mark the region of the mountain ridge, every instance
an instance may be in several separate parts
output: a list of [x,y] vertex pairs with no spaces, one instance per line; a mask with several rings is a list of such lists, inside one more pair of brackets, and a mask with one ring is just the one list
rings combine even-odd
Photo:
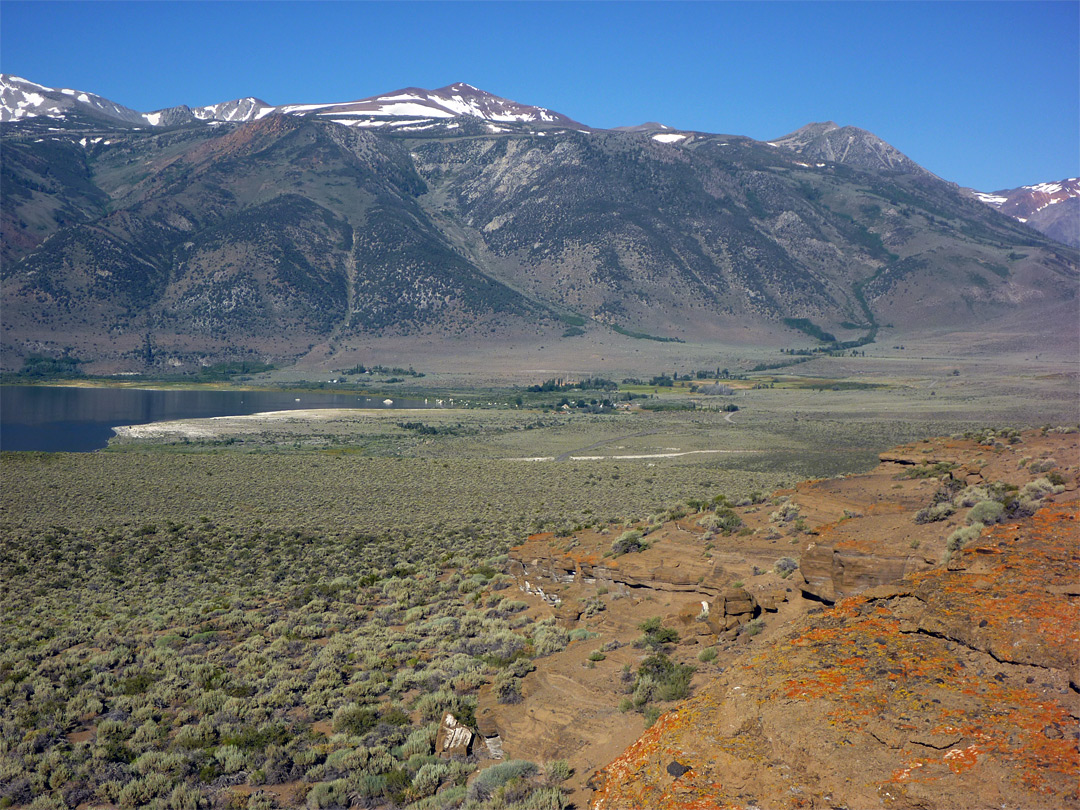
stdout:
[[797,130],[779,138],[767,141],[772,145],[787,148],[809,158],[856,166],[860,168],[894,170],[936,177],[900,151],[872,133],[854,126],[841,126],[832,121],[808,124]]
[[[71,352],[122,368],[140,368],[152,342],[154,362],[188,366],[203,356],[256,355],[294,361],[317,354],[353,356],[371,335],[470,335],[482,344],[514,337],[543,344],[593,334],[711,342],[757,337],[779,345],[828,339],[852,349],[874,340],[880,325],[983,328],[993,319],[1027,312],[1049,328],[1046,307],[1068,310],[1076,298],[1077,257],[931,174],[879,164],[887,144],[868,133],[836,162],[807,156],[823,133],[807,131],[791,149],[741,137],[665,129],[579,130],[555,116],[457,83],[423,97],[445,114],[427,119],[380,115],[399,126],[340,126],[342,114],[357,122],[419,102],[419,91],[407,90],[333,107],[313,105],[301,114],[261,115],[255,99],[215,108],[219,116],[256,114],[251,122],[199,121],[170,125],[75,126],[70,118],[34,119],[32,110],[3,125],[3,290],[5,366],[32,352]],[[30,87],[49,109],[58,100]]]
[[[601,131],[547,108],[515,102],[461,81],[433,90],[411,86],[355,100],[319,103],[303,102],[275,105],[253,96],[197,107],[179,105],[142,113],[86,91],[50,88],[10,74],[0,74],[0,122],[24,121],[37,117],[61,117],[81,104],[120,123],[167,127],[197,122],[244,123],[273,114],[319,115],[349,126],[384,126],[394,118],[418,118],[425,122],[468,116],[498,124],[526,123],[556,125],[583,131]],[[823,122],[811,122],[788,134],[763,142],[786,148],[810,158],[856,166],[934,175],[874,133],[854,126],[842,126],[831,120]],[[649,120],[641,124],[607,128],[607,132],[689,133],[694,132]],[[1050,182],[993,192],[971,192],[984,203],[998,196],[1054,185]],[[1026,223],[1027,219],[1013,213],[1006,204],[1004,212]],[[419,131],[406,123],[407,131]],[[678,142],[673,134],[667,143]]]
[[80,113],[111,120],[119,124],[167,127],[197,122],[245,123],[274,114],[333,116],[334,122],[352,126],[377,126],[388,122],[379,119],[401,117],[427,120],[470,116],[496,123],[527,123],[562,126],[583,130],[589,128],[557,112],[503,98],[460,81],[435,90],[409,87],[353,101],[272,105],[253,96],[194,108],[182,105],[142,113],[83,91],[49,88],[10,74],[0,74],[0,122],[17,121],[41,117],[61,117]]
[[967,191],[984,203],[1056,240],[1074,247],[1080,247],[1080,178],[1068,178],[1058,181],[1040,183],[986,193],[973,190]]

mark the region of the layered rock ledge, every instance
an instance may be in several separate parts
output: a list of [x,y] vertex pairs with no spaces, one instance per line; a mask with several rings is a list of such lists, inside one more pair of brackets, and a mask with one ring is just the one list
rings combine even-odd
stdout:
[[[893,450],[870,477],[804,484],[795,491],[808,513],[857,496],[865,509],[818,527],[802,558],[805,593],[835,604],[795,619],[768,644],[744,651],[717,677],[665,716],[597,775],[591,808],[867,808],[1080,807],[1077,776],[1080,772],[1080,535],[1076,510],[1077,435],[1027,433],[1013,444],[942,440]],[[913,524],[911,506],[922,511],[942,501],[937,492],[999,482],[1015,487],[1017,496],[1044,486],[1038,478],[1049,468],[1059,482],[1029,516],[1006,496],[1007,505],[1020,513],[939,554],[950,520]],[[876,499],[874,476],[897,480],[899,500]],[[926,497],[905,502],[913,481],[932,482]]]

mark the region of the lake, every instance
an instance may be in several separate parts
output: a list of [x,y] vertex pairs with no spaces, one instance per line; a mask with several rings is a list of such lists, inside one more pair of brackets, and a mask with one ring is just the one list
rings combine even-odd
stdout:
[[158,390],[48,386],[0,385],[0,446],[1,450],[87,452],[105,448],[115,426],[181,419],[248,414],[269,411],[328,408],[432,408],[421,399],[395,399],[390,407],[383,403],[384,397],[366,397],[353,394],[273,391]]

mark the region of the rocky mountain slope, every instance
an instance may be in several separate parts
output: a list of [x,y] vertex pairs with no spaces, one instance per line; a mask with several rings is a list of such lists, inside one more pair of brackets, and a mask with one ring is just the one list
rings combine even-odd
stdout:
[[[1076,516],[1078,433],[1004,432],[918,443],[883,454],[880,467],[865,475],[807,482],[762,504],[719,508],[640,527],[647,550],[612,555],[623,526],[561,538],[538,535],[510,553],[520,586],[541,614],[547,610],[575,634],[597,634],[537,663],[522,685],[522,703],[509,705],[482,698],[478,721],[485,736],[498,737],[506,756],[563,756],[576,768],[574,801],[596,808],[970,807],[975,806],[1076,807],[1080,700],[1080,592],[1074,576],[1080,545]],[[677,632],[660,648],[674,663],[696,665],[690,699],[674,704],[634,743],[639,682],[633,676],[657,650],[642,642],[641,623],[650,616]],[[974,516],[988,521],[971,529]]]
[[1057,241],[1080,248],[1080,178],[1069,178],[1061,181],[1038,184],[988,193],[980,192],[971,192],[976,198]]
[[267,107],[256,99],[143,114],[77,91],[56,91],[4,76],[2,255],[3,363],[16,368],[27,354],[69,352],[114,371],[189,366],[210,358],[326,359],[350,363],[369,335],[463,335],[478,343],[516,339],[548,344],[591,332],[700,342],[762,340],[779,345],[871,341],[884,323],[901,330],[979,328],[1003,318],[1030,320],[1057,334],[1075,328],[1077,254],[987,207],[919,168],[870,133],[816,124],[769,145],[746,138],[677,131],[650,125],[622,132],[590,130],[558,113],[502,99],[462,83],[432,92],[413,88],[355,102]]
[[857,168],[891,170],[928,176],[933,176],[914,161],[874,134],[856,127],[849,126],[841,127],[833,121],[819,123],[811,123],[787,135],[769,142],[772,146],[783,147],[801,154],[810,159],[839,163]]

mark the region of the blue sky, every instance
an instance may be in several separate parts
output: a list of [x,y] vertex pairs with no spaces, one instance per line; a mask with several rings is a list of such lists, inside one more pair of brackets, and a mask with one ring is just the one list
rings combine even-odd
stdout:
[[655,120],[677,127],[769,139],[813,121],[833,120],[871,130],[943,178],[986,191],[1080,175],[1080,2],[528,2],[2,2],[0,6],[0,69],[46,85],[91,91],[144,112],[181,103],[196,106],[254,94],[273,104],[349,100],[408,86],[435,88],[461,80],[514,100],[548,107],[592,126],[605,127]]

